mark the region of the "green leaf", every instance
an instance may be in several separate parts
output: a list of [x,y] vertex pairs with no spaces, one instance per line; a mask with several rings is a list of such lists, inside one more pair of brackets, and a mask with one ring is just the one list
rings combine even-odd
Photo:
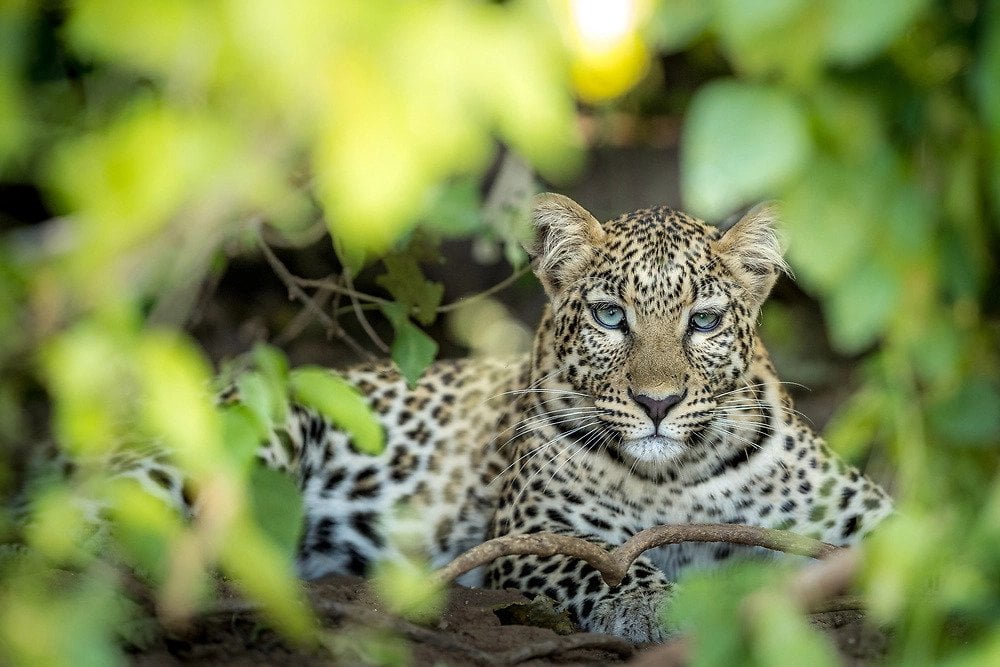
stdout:
[[414,387],[427,367],[432,363],[436,355],[438,347],[436,342],[412,323],[406,315],[403,307],[394,303],[382,305],[381,309],[394,327],[395,335],[391,348],[392,358],[406,379],[409,386]]
[[303,506],[301,494],[295,482],[287,474],[262,466],[254,466],[250,476],[250,504],[252,513],[263,532],[276,545],[280,552],[290,559],[294,556],[302,530],[303,520]]
[[842,64],[857,64],[877,54],[906,29],[927,4],[927,0],[881,0],[874,2],[867,0],[834,0],[827,3],[827,27],[826,50],[829,60]]
[[290,389],[294,400],[317,411],[336,425],[352,435],[355,448],[359,451],[370,454],[379,454],[384,448],[384,432],[363,396],[351,385],[332,371],[317,367],[302,367],[292,371],[290,375]]
[[479,230],[483,224],[480,208],[481,204],[478,183],[470,178],[463,178],[442,186],[437,193],[427,211],[427,225],[447,236],[467,236]]
[[783,570],[780,563],[745,562],[730,565],[711,571],[689,571],[683,574],[672,599],[664,610],[664,621],[667,626],[689,632],[693,636],[694,652],[692,666],[743,664],[746,660],[746,651],[741,634],[732,630],[742,624],[741,611],[745,596],[766,586],[774,586]]
[[682,189],[686,204],[697,214],[710,218],[720,217],[746,202],[769,195],[799,171],[812,149],[803,111],[791,93],[780,88],[721,79],[705,86],[694,97],[683,132]]
[[436,579],[428,565],[409,560],[380,561],[373,574],[373,584],[380,597],[384,600],[391,611],[416,622],[425,623],[435,620],[444,608],[445,592],[443,585]]
[[932,407],[931,416],[936,429],[940,432],[947,435],[949,439],[961,444],[986,446],[995,448],[1000,446],[1000,387],[997,382],[980,376],[967,379],[952,396]]
[[809,288],[825,290],[835,289],[869,251],[873,236],[879,225],[882,197],[894,184],[885,174],[885,169],[867,165],[863,169],[820,155],[809,163],[801,178],[785,196],[781,208],[783,221],[790,238],[788,256],[798,278]]
[[701,3],[715,6],[715,26],[722,46],[738,72],[759,78],[776,75],[791,81],[811,81],[816,77],[821,61],[823,41],[815,37],[824,30],[825,18],[824,4],[805,0],[756,0],[750,3],[743,0],[718,0],[712,3]]
[[256,367],[260,372],[268,390],[268,396],[270,400],[270,416],[274,422],[280,424],[285,421],[288,403],[289,362],[283,353],[275,347],[263,344],[258,344],[253,348],[252,357]]
[[650,38],[662,50],[668,52],[684,48],[704,31],[712,15],[712,4],[705,2],[691,2],[687,0],[664,0],[659,5],[658,9],[651,20],[649,28]]
[[846,459],[850,459],[857,455],[862,449],[873,442],[885,422],[888,411],[888,402],[885,394],[870,386],[866,386],[839,408],[831,418],[825,430],[826,438],[831,449]]
[[899,275],[875,259],[862,264],[852,273],[844,277],[829,296],[825,304],[832,341],[838,349],[848,352],[857,352],[874,342],[884,331],[895,311],[902,290],[899,280]]
[[223,445],[232,458],[238,469],[243,470],[252,462],[257,451],[263,442],[269,437],[270,429],[267,422],[263,421],[258,413],[246,404],[234,404],[219,407],[221,420]]
[[419,322],[425,325],[431,324],[436,317],[436,309],[442,300],[444,288],[441,283],[430,281],[425,278],[417,262],[410,254],[395,253],[382,258],[388,272],[377,277],[376,282],[389,291],[396,300],[407,308]]
[[315,620],[307,604],[299,582],[295,576],[292,561],[288,556],[280,551],[278,546],[262,533],[248,516],[241,514],[233,523],[228,537],[222,546],[221,563],[226,574],[231,577],[244,593],[261,603],[263,613],[281,630],[294,640],[305,641],[314,639],[316,630]]
[[274,421],[272,415],[272,400],[267,382],[261,373],[254,371],[248,371],[243,373],[237,378],[236,383],[239,395],[239,404],[247,409],[252,413],[259,424],[262,436],[273,427]]
[[755,597],[754,613],[748,616],[752,629],[752,648],[758,664],[774,667],[798,667],[802,665],[813,667],[835,667],[839,662],[832,648],[817,631],[813,629],[787,598],[765,594],[761,597]]

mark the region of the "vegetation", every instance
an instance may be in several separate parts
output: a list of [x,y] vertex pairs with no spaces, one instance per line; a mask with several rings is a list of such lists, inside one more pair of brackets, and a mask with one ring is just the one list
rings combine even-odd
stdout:
[[[28,477],[27,501],[8,504],[0,521],[7,545],[0,555],[0,661],[105,664],[120,660],[121,641],[141,644],[151,622],[129,595],[135,573],[154,590],[158,619],[178,623],[211,603],[214,571],[221,570],[290,640],[313,641],[319,632],[293,576],[291,561],[301,509],[290,481],[251,466],[254,445],[294,397],[322,410],[374,452],[381,437],[349,387],[315,368],[291,371],[280,352],[263,346],[217,375],[182,326],[204,279],[220,274],[234,249],[254,252],[263,224],[293,244],[324,224],[344,268],[341,289],[364,267],[377,266],[388,295],[354,306],[381,311],[396,332],[389,351],[408,378],[416,378],[437,352],[425,331],[441,311],[442,290],[420,271],[443,238],[475,237],[518,265],[519,214],[484,216],[475,185],[500,139],[552,182],[569,179],[584,153],[573,100],[600,118],[617,111],[681,113],[683,207],[712,220],[759,198],[780,198],[796,280],[822,303],[831,340],[842,353],[857,355],[864,381],[827,430],[832,445],[852,460],[864,456],[893,471],[899,511],[867,544],[859,588],[874,618],[894,628],[891,662],[977,664],[1000,654],[1000,291],[995,257],[1000,221],[1000,4],[970,0],[742,0],[631,2],[318,1],[143,0],[0,1],[0,180],[4,185],[0,269],[0,488],[11,497]],[[832,652],[779,593],[768,598],[751,624],[739,616],[738,598],[783,574],[777,567],[756,566],[689,578],[671,615],[693,633],[696,663],[727,663],[746,654],[765,664],[833,662]],[[103,465],[112,450],[137,453],[149,442],[161,443],[193,482],[203,506],[191,523]],[[416,566],[386,568],[380,581],[395,608],[422,616],[439,604]],[[49,436],[79,463],[70,477],[25,471],[24,460]],[[215,390],[236,377],[245,405],[215,406]],[[112,529],[94,534],[84,514],[97,503],[114,519]],[[18,225],[33,205],[54,215],[42,224]],[[776,308],[764,316],[770,330],[796,326]],[[691,84],[663,87],[671,67],[683,68]]]

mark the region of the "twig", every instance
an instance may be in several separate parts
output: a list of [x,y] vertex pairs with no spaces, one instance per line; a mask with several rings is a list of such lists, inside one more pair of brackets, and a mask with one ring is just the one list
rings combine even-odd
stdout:
[[360,307],[359,301],[357,295],[359,293],[354,290],[353,282],[348,272],[344,271],[343,276],[349,291],[347,295],[350,299],[357,319],[359,323],[374,344],[384,353],[389,351],[389,347],[375,331]]
[[504,280],[481,292],[475,294],[460,298],[450,303],[437,307],[435,312],[440,313],[448,312],[499,292],[505,289],[514,283],[529,271],[530,267],[526,265],[513,273]]
[[[302,310],[289,322],[274,340],[274,343],[280,346],[286,344],[299,336],[305,328],[314,318],[313,312],[305,305]],[[327,300],[334,294],[329,290],[324,288],[318,288],[314,294],[312,300],[320,309],[325,308]],[[332,318],[336,318],[335,312]]]
[[258,234],[258,244],[266,260],[287,288],[289,293],[289,297],[299,300],[324,326],[327,330],[328,335],[334,335],[343,340],[360,356],[364,358],[373,359],[374,355],[362,346],[343,330],[339,323],[324,311],[297,283],[295,277],[280,260]]
[[548,533],[509,535],[491,539],[465,552],[437,571],[436,576],[447,582],[475,568],[489,563],[498,558],[513,555],[527,555],[550,556],[558,554],[578,558],[585,561],[599,571],[607,584],[613,586],[619,584],[634,560],[646,550],[663,545],[687,542],[721,542],[766,548],[778,551],[817,558],[821,558],[839,550],[835,546],[790,532],[751,526],[732,524],[689,524],[685,525],[662,525],[641,531],[621,545],[609,551],[597,544],[577,537]]
[[393,303],[391,300],[358,291],[352,288],[346,287],[329,278],[317,279],[313,279],[297,277],[293,277],[296,282],[301,286],[306,287],[313,287],[327,290],[350,297],[354,299],[370,302],[374,304],[386,304]]

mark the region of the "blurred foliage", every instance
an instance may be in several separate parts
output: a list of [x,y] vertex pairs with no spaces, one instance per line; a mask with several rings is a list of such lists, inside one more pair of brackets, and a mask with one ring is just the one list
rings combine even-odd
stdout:
[[[10,495],[47,412],[40,387],[51,401],[51,435],[78,462],[71,476],[33,474],[26,506],[0,515],[0,532],[27,547],[0,553],[0,662],[107,664],[121,659],[120,644],[144,642],[149,615],[126,595],[126,571],[138,574],[154,591],[159,620],[179,624],[210,602],[216,569],[261,606],[269,621],[294,640],[318,640],[291,565],[302,510],[293,483],[251,465],[258,444],[283,418],[292,397],[351,432],[360,450],[380,452],[384,435],[355,392],[333,373],[313,368],[290,370],[282,353],[262,346],[223,370],[220,382],[237,384],[242,403],[216,405],[213,371],[193,341],[180,331],[192,292],[224,262],[223,246],[249,251],[263,223],[294,240],[322,221],[349,275],[376,264],[389,299],[374,297],[355,309],[381,313],[393,327],[392,357],[412,385],[438,351],[424,330],[444,312],[441,286],[423,276],[435,239],[474,236],[476,256],[518,260],[524,211],[480,199],[475,182],[501,139],[548,180],[567,177],[581,159],[574,96],[598,112],[635,103],[628,89],[683,105],[682,182],[685,204],[710,219],[761,197],[780,197],[798,282],[821,301],[834,346],[862,358],[859,387],[828,429],[832,446],[854,458],[873,444],[896,471],[900,514],[870,540],[862,588],[876,617],[895,627],[893,663],[986,662],[1000,647],[1000,377],[996,251],[1000,223],[1000,5],[972,0],[716,0],[491,2],[143,0],[0,1],[0,176],[39,188],[57,218],[2,232],[0,253],[0,489]],[[694,632],[698,663],[829,661],[830,652],[778,593],[763,600],[749,625],[735,611],[743,594],[774,582],[782,572],[765,566],[690,577],[671,617]],[[184,473],[200,500],[197,516],[189,521],[107,465],[146,453],[152,442]],[[425,619],[441,606],[420,564],[380,569],[379,585],[391,608]],[[516,327],[493,340],[477,324],[503,307],[481,299],[474,309],[449,314],[449,324],[475,351],[510,352],[524,344]],[[365,661],[405,662],[406,648],[374,636],[320,640]],[[663,53],[692,71],[690,90],[659,90],[654,77],[669,75]],[[93,529],[97,512],[112,518],[110,531]],[[795,331],[795,321],[779,315],[767,320]],[[498,184],[524,175],[505,165]]]
[[[1000,336],[995,253],[1000,229],[1000,133],[1000,4],[994,2],[903,0],[883,2],[793,0],[755,3],[721,0],[691,8],[690,3],[663,1],[650,27],[666,50],[716,48],[732,68],[732,75],[699,86],[690,102],[682,136],[682,189],[689,208],[710,218],[762,197],[779,197],[789,242],[789,257],[799,283],[822,302],[832,343],[841,353],[865,354],[858,391],[835,417],[827,432],[834,448],[853,459],[874,441],[893,464],[899,514],[870,538],[863,587],[876,618],[896,628],[891,662],[910,665],[993,656],[1000,630],[1000,531],[996,522],[1000,490]],[[763,664],[779,664],[780,656],[768,649],[775,631],[770,622],[747,628],[753,656]],[[697,583],[698,595],[716,601],[741,578],[735,575]],[[799,654],[790,648],[808,629],[802,624],[783,626],[781,641],[789,655],[815,655],[804,643]],[[724,621],[706,619],[695,631],[717,640]],[[787,612],[776,606],[766,613],[774,624],[790,622]],[[795,322],[770,318],[791,328],[781,335],[793,335]]]

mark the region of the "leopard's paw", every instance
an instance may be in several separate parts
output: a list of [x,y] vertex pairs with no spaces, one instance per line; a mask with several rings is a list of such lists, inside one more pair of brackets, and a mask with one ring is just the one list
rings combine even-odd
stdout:
[[595,605],[591,614],[585,622],[586,629],[593,632],[616,635],[634,643],[663,642],[674,633],[663,623],[662,610],[671,597],[672,587],[666,586],[659,589],[634,589],[610,594]]

